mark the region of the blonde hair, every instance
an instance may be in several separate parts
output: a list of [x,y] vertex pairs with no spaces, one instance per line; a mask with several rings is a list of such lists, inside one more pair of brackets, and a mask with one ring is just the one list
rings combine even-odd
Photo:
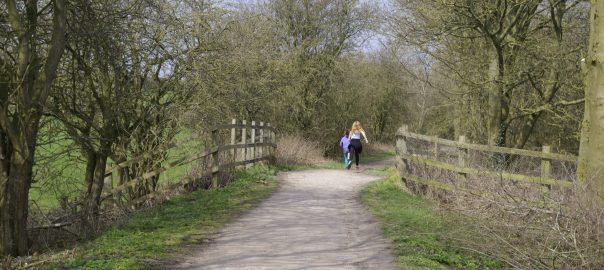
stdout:
[[360,122],[361,121],[355,121],[352,125],[350,132],[353,133],[360,132],[358,131],[363,132],[364,132],[364,131]]

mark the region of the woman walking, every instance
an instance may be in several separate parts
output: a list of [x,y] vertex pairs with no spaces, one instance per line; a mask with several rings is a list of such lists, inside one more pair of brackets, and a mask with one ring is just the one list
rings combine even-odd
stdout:
[[349,146],[349,150],[348,163],[346,169],[350,169],[352,162],[352,155],[354,155],[356,166],[357,171],[359,168],[360,155],[362,151],[362,147],[361,140],[365,140],[365,143],[369,143],[365,132],[362,127],[361,123],[359,121],[355,121],[353,124],[349,134],[350,142]]

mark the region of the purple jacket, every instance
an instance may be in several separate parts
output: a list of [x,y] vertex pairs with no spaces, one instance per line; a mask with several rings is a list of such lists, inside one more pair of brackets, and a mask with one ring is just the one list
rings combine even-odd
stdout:
[[339,146],[342,147],[342,148],[344,152],[348,152],[348,149],[350,142],[349,138],[347,136],[343,136],[340,141]]

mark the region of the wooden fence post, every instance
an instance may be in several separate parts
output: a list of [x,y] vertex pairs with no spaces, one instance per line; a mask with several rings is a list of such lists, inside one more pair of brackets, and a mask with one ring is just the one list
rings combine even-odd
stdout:
[[[462,168],[466,168],[468,165],[468,149],[460,147],[458,151],[458,165]],[[465,173],[459,173],[459,180],[463,181],[467,180],[467,174]],[[459,142],[463,144],[465,144],[467,140],[465,136],[461,135],[460,137],[459,135]]]
[[408,132],[408,125],[403,125],[397,132],[402,134],[397,136],[396,145],[396,152],[398,156],[397,167],[400,173],[402,179],[406,184],[406,180],[405,176],[410,173],[409,165],[406,157],[404,156],[408,155],[407,142],[405,135],[403,133]]
[[[219,148],[215,148],[217,149],[212,154],[212,178],[211,182],[212,188],[216,188],[218,187],[219,173],[220,169],[219,152],[220,154]],[[212,143],[213,147],[220,147],[219,136],[219,131],[220,130],[216,129],[212,131]]]
[[272,144],[274,144],[274,145],[272,149],[272,157],[275,157],[276,155],[277,144],[276,139],[276,134],[272,129],[270,132],[271,138],[271,140],[270,138]]
[[[243,126],[241,130],[241,144],[245,146],[242,148],[241,149],[241,157],[242,155],[241,161],[245,162],[246,160],[247,162],[247,139],[246,128],[247,122],[246,120],[242,120],[242,124]],[[245,164],[242,166],[245,167]]]
[[[271,123],[267,123],[266,125],[268,134],[267,135],[267,142],[273,144],[274,144],[274,138],[272,130],[270,130],[271,126]],[[267,155],[271,158],[273,157],[274,153],[274,147],[272,146],[268,146],[267,149]]]
[[259,152],[258,154],[259,158],[264,158],[264,148],[265,146],[263,145],[264,141],[264,137],[265,133],[264,132],[264,122],[260,122],[260,126],[259,133],[260,131],[259,138],[259,142],[261,145],[259,148]]
[[250,156],[252,161],[250,166],[250,167],[255,165],[255,163],[253,161],[255,159],[256,155],[256,144],[255,146],[256,140],[256,122],[254,121],[252,121],[251,126],[251,144],[252,144]]
[[[551,160],[549,159],[542,158],[541,161],[541,178],[543,179],[547,179],[551,178]],[[542,152],[545,153],[551,153],[551,146],[544,145],[543,147],[542,145]],[[549,189],[551,189],[551,185],[544,185]]]
[[[236,128],[233,126],[231,129],[231,145],[235,145],[236,143]],[[237,149],[233,148],[231,152],[232,158],[232,162],[237,162]],[[232,119],[232,125],[236,125],[237,124],[237,120],[236,119]]]
[[433,152],[433,156],[434,160],[438,161],[439,151],[439,146],[437,142],[434,142]]

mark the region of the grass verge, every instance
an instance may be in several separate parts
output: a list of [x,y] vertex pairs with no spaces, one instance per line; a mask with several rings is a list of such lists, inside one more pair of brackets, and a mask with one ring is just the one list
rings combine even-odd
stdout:
[[[366,163],[387,160],[391,158],[395,157],[395,153],[392,151],[374,151],[370,153],[365,153],[361,155],[360,164],[362,166],[366,165]],[[297,169],[308,168],[333,169],[343,169],[344,167],[343,160],[343,156],[339,156],[334,160],[330,160],[323,162],[317,164],[313,166],[305,166],[307,167],[301,166],[291,166],[285,168]]]
[[369,206],[370,210],[381,223],[386,237],[393,242],[393,251],[399,267],[407,270],[422,269],[498,269],[503,268],[502,264],[487,256],[461,248],[462,242],[470,241],[473,236],[471,228],[466,228],[457,216],[442,210],[438,210],[432,202],[402,191],[399,185],[399,178],[395,169],[389,168],[377,173],[388,177],[384,180],[372,183],[362,190],[362,201]]
[[164,202],[157,206],[137,214],[124,224],[109,230],[94,240],[77,248],[69,260],[46,267],[46,269],[144,269],[150,262],[169,258],[177,252],[186,244],[193,244],[215,233],[234,217],[251,208],[270,195],[277,185],[276,174],[277,170],[273,167],[257,166],[250,169],[237,172],[236,181],[230,185],[221,189],[201,190]]

